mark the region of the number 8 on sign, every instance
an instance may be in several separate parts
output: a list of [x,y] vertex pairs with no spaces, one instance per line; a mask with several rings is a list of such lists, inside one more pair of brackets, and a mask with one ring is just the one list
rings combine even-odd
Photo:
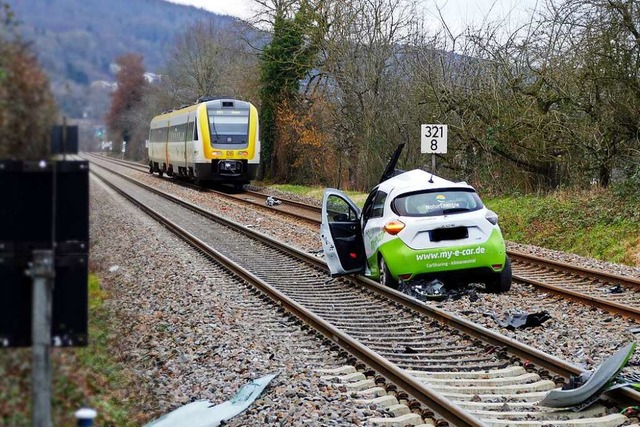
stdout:
[[443,154],[447,152],[447,125],[437,124],[421,124],[421,153]]

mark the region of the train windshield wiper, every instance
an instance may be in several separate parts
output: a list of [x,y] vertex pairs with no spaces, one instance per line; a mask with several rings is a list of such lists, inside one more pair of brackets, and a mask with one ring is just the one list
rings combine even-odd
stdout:
[[215,116],[209,116],[211,117],[211,121],[210,121],[212,133],[214,137],[214,143],[218,142],[219,136],[216,129],[215,122]]

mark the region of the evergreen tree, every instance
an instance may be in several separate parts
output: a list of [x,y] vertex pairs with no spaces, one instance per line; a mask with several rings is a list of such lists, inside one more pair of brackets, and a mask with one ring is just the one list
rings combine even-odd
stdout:
[[291,4],[276,6],[273,27],[273,38],[260,55],[261,67],[260,82],[262,146],[262,154],[265,170],[270,177],[277,177],[276,162],[274,158],[276,151],[277,137],[276,124],[278,105],[294,100],[298,94],[301,80],[305,78],[313,66],[317,51],[317,46],[309,42],[313,33],[314,14],[312,9],[305,0],[297,4],[297,10],[293,13]]

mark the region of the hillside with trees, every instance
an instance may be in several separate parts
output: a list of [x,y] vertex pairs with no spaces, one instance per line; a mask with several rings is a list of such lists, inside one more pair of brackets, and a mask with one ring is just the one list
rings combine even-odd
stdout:
[[[103,7],[95,0],[78,5],[71,1],[31,0],[29,15],[49,17],[51,28],[59,28],[67,22],[53,14],[74,15],[74,29],[62,37],[32,24],[32,34],[47,33],[38,43],[59,43],[75,35],[51,74],[53,91],[58,95],[55,77],[76,69],[66,88],[103,76],[116,59],[130,53],[142,55],[144,70],[161,63],[162,81],[146,86],[135,109],[118,111],[130,121],[127,157],[144,160],[144,137],[150,118],[158,112],[192,102],[200,95],[229,95],[248,100],[259,106],[265,177],[275,181],[369,190],[377,181],[390,153],[400,142],[410,143],[399,164],[406,169],[417,167],[431,169],[431,157],[420,153],[420,124],[441,122],[449,126],[448,153],[437,157],[436,173],[452,180],[464,180],[489,194],[547,193],[559,189],[612,188],[635,197],[640,179],[640,3],[632,0],[545,0],[527,21],[516,26],[487,19],[454,35],[447,26],[428,24],[418,2],[400,0],[253,0],[261,10],[253,22],[269,34],[265,39],[253,28],[210,17],[190,23],[177,12],[183,8],[156,0],[114,1]],[[116,141],[123,139],[122,128],[111,124],[109,137]],[[171,16],[167,28],[158,23],[162,16]],[[39,48],[46,70],[51,59]],[[160,47],[144,51],[145,40]],[[99,34],[100,43],[82,38]],[[15,6],[26,8],[26,2],[14,0]],[[112,109],[121,94],[114,93]],[[100,65],[88,72],[87,64]]]
[[62,111],[68,116],[74,118],[88,117],[100,120],[108,108],[109,102],[98,82],[114,82],[116,71],[113,66],[117,57],[129,53],[136,53],[142,55],[146,71],[160,73],[173,46],[177,34],[197,22],[206,21],[221,26],[230,24],[235,20],[231,17],[217,15],[197,8],[173,4],[162,0],[85,0],[4,0],[15,14],[22,39],[32,43],[39,62],[48,74],[53,92]]
[[[273,73],[272,66],[284,73],[305,66],[307,85],[296,93],[285,85],[266,119],[275,122],[275,139],[266,158],[277,166],[272,171],[274,178],[282,180],[314,180],[321,176],[323,183],[368,190],[375,183],[390,152],[401,142],[410,141],[407,156],[402,158],[405,168],[420,166],[430,169],[429,158],[419,153],[420,123],[444,123],[449,125],[449,152],[438,157],[438,173],[450,178],[469,181],[486,192],[546,192],[562,188],[617,187],[637,188],[639,179],[640,81],[640,3],[630,0],[546,0],[529,20],[512,31],[504,22],[485,21],[482,25],[453,35],[444,28],[428,28],[414,1],[356,1],[304,0],[287,2],[258,0],[272,18],[273,39],[265,53],[276,47],[294,48],[296,39],[305,41],[304,48],[288,55],[289,61],[262,54],[261,71]],[[328,173],[311,176],[308,164],[317,157]],[[322,149],[314,152],[280,150],[283,144],[296,148],[312,146],[320,140]],[[306,55],[305,49],[317,45],[317,55]],[[298,133],[299,123],[307,123]]]

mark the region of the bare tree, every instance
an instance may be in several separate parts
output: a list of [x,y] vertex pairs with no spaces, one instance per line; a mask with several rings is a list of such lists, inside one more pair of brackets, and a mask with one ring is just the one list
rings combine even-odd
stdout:
[[213,22],[200,22],[189,28],[178,37],[165,73],[163,77],[164,83],[171,95],[179,104],[188,104],[194,102],[199,96],[226,96],[237,97],[242,92],[249,92],[255,97],[256,88],[246,83],[255,80],[257,75],[255,54],[248,49],[241,39],[239,32],[241,28],[230,25],[218,28]]
[[130,53],[117,57],[116,64],[120,67],[116,77],[117,89],[113,94],[110,109],[106,117],[106,121],[111,139],[116,140],[116,147],[121,149],[124,142],[129,143],[128,157],[132,157],[130,153],[138,153],[140,145],[144,145],[144,141],[139,132],[139,118],[137,113],[142,101],[147,85],[144,73],[143,59],[141,55]]
[[335,149],[348,163],[348,182],[351,187],[367,189],[378,180],[389,154],[398,143],[406,139],[409,112],[411,108],[407,77],[402,66],[406,50],[406,46],[418,24],[415,3],[400,0],[324,1],[327,20],[322,67],[325,76],[326,93],[331,96],[336,105],[335,112],[336,131],[339,135]]
[[635,0],[567,0],[552,10],[548,17],[549,21],[559,27],[568,41],[563,57],[571,60],[571,75],[576,82],[570,94],[571,105],[582,126],[575,129],[576,143],[584,156],[586,169],[596,177],[601,186],[606,187],[610,184],[614,169],[636,173],[638,168],[630,163],[637,165],[638,155],[638,137],[640,129],[640,4]]

